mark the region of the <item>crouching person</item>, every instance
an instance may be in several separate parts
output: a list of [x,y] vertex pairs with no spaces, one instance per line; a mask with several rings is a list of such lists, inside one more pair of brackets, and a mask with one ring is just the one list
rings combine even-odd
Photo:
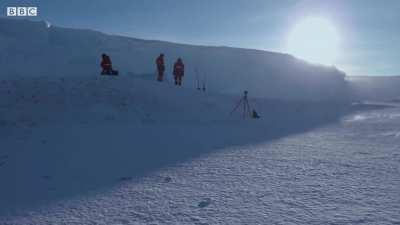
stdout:
[[101,74],[104,75],[118,75],[118,71],[117,70],[113,70],[112,65],[112,64],[111,60],[109,56],[105,54],[102,54],[102,59],[101,64],[102,70]]

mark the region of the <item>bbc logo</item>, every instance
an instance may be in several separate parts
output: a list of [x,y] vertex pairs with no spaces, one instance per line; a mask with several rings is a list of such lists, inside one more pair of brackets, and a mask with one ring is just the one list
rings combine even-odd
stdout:
[[37,16],[38,10],[37,12],[37,7],[7,7],[7,16]]

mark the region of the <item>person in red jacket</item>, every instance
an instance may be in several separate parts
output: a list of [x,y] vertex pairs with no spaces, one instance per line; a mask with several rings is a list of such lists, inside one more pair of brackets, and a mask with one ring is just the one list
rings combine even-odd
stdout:
[[182,82],[182,78],[184,75],[184,65],[181,58],[177,58],[179,59],[174,63],[173,73],[175,80],[175,85],[181,86]]
[[157,80],[161,82],[163,81],[164,71],[165,71],[164,58],[164,54],[161,53],[157,58],[156,60],[156,64],[158,72],[158,75]]
[[109,56],[103,53],[102,55],[102,59],[101,64],[102,70],[101,74],[104,75],[108,75],[112,74],[112,63]]

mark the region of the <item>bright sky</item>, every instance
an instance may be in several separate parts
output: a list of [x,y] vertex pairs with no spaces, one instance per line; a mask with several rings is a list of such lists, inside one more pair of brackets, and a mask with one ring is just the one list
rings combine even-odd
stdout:
[[78,28],[87,28],[115,34],[147,39],[154,39],[201,45],[218,45],[258,49],[289,53],[312,62],[334,65],[343,70],[349,75],[400,75],[400,0],[394,0],[269,0],[85,0],[1,0],[0,5],[4,10],[8,6],[39,6],[39,15],[38,20],[46,20],[55,25]]

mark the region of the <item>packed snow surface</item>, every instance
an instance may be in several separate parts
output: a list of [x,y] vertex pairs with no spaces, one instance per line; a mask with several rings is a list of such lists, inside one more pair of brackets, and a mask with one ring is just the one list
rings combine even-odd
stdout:
[[347,106],[332,102],[292,102],[252,98],[250,92],[250,103],[262,116],[260,120],[242,119],[241,111],[230,114],[239,97],[200,92],[170,85],[126,77],[98,77],[94,78],[47,78],[4,80],[1,87],[0,164],[0,224],[8,225],[51,224],[400,224],[400,107],[395,104],[362,104]]

